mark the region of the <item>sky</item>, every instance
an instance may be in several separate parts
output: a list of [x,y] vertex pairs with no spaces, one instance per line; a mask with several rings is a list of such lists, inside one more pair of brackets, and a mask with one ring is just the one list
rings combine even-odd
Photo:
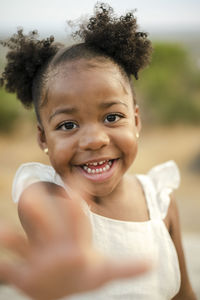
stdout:
[[[16,31],[17,27],[23,27],[27,32],[36,28],[42,34],[57,34],[64,35],[67,29],[66,20],[73,20],[85,15],[91,15],[95,4],[97,0],[14,0],[0,0],[0,35],[8,34],[9,35]],[[152,30],[182,30],[187,31],[200,29],[200,0],[107,0],[106,2],[112,6],[118,15],[137,8],[136,16],[141,29],[148,32]]]

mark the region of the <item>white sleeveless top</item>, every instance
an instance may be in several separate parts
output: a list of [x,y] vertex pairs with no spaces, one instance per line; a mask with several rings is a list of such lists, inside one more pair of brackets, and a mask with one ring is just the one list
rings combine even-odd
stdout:
[[[91,292],[75,295],[65,298],[69,300],[114,300],[118,299],[123,300],[167,300],[171,299],[178,293],[180,286],[180,272],[177,254],[173,243],[163,220],[167,214],[168,208],[170,201],[170,195],[173,190],[179,186],[180,178],[179,171],[174,161],[170,161],[152,168],[146,175],[136,175],[142,186],[144,191],[148,208],[150,219],[144,222],[136,222],[124,221],[108,218],[91,212],[87,205],[87,214],[90,219],[93,231],[93,239],[96,247],[108,256],[114,257],[121,260],[133,257],[133,259],[142,258],[149,255],[155,259],[156,267],[150,272],[137,278],[118,280],[109,283],[101,288]],[[38,181],[46,181],[55,183],[64,187],[62,180],[52,167],[38,163],[28,163],[22,165],[18,170],[15,176],[12,193],[14,202],[18,202],[21,193],[27,186]]]

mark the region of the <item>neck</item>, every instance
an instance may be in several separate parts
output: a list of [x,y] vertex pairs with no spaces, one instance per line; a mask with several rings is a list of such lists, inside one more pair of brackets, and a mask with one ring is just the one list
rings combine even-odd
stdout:
[[98,196],[94,196],[91,201],[90,205],[95,206],[103,207],[108,208],[114,205],[116,205],[120,202],[122,201],[126,201],[126,199],[128,195],[129,188],[128,187],[128,183],[127,176],[124,176],[118,184],[117,186],[110,194],[106,195]]

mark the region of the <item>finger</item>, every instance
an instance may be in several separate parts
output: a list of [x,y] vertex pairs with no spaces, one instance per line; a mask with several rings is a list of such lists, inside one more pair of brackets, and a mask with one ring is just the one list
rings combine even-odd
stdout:
[[67,191],[67,197],[65,198],[60,198],[59,201],[61,219],[62,217],[65,224],[65,233],[67,238],[74,242],[79,243],[79,244],[84,242],[85,243],[91,242],[91,234],[92,236],[91,228],[88,217],[84,211],[84,205],[87,205],[86,204],[78,192],[68,188]]
[[27,256],[29,253],[29,246],[26,238],[18,233],[14,232],[11,228],[3,228],[1,225],[0,234],[0,246],[2,246],[12,251],[16,254],[22,257],[27,257]]
[[116,262],[106,259],[102,264],[99,270],[98,271],[99,276],[97,278],[96,285],[98,286],[102,285],[107,282],[118,279],[133,277],[137,277],[149,271],[153,268],[153,265],[151,260],[136,261],[129,261],[127,260],[123,262]]

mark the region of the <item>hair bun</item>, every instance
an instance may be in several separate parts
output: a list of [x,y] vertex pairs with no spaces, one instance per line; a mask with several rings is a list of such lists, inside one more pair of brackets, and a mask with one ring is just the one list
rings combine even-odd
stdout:
[[23,34],[23,29],[19,29],[8,41],[4,42],[0,42],[4,46],[8,47],[10,50],[7,54],[7,64],[3,73],[0,81],[0,85],[5,87],[8,92],[15,92],[20,100],[26,107],[30,107],[33,101],[32,96],[32,91],[33,81],[39,69],[46,65],[48,61],[57,51],[57,47],[51,44],[55,41],[53,35],[46,39],[42,40],[38,40],[38,33],[36,30],[26,35]]
[[125,70],[129,75],[133,74],[137,80],[138,77],[138,71],[148,65],[151,59],[152,47],[150,42],[147,37],[147,33],[137,31],[138,27],[136,19],[132,11],[118,18],[114,15],[114,11],[109,5],[102,3],[98,3],[95,7],[95,15],[89,19],[89,21],[86,25],[82,25],[79,31],[74,33],[82,38],[83,38],[86,44],[99,49],[112,58],[118,63],[123,66]]

